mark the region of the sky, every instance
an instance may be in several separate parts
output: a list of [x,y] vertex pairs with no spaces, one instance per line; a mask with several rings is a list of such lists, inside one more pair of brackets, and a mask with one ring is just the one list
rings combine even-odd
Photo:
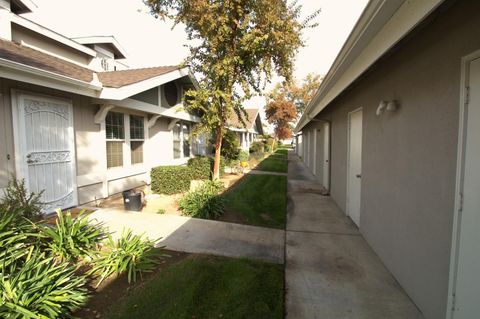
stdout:
[[[143,67],[163,65],[175,65],[181,63],[188,54],[188,50],[184,46],[187,42],[186,34],[180,24],[172,30],[172,21],[164,21],[154,18],[141,0],[32,0],[37,6],[34,12],[23,16],[69,37],[104,35],[113,35],[124,48],[128,56],[127,64],[131,67]],[[297,79],[301,79],[311,72],[323,75],[327,73],[335,58],[367,3],[367,0],[299,0],[298,3],[303,6],[302,15],[307,16],[319,8],[321,12],[315,21],[319,24],[316,28],[306,30],[303,35],[306,46],[299,51],[296,59],[294,75]],[[265,104],[265,98],[257,97],[244,103],[245,107],[262,108]],[[274,78],[272,84],[266,88],[271,88],[280,78]]]

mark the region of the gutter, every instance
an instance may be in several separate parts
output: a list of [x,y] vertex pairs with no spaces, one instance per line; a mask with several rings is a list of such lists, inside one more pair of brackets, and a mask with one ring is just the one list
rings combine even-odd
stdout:
[[103,88],[101,83],[95,73],[93,72],[92,76],[93,78],[91,82],[87,82],[80,80],[67,76],[62,75],[49,71],[45,71],[45,70],[23,64],[0,58],[0,68],[4,67],[14,69],[14,71],[21,71],[59,81],[94,90],[99,91]]
[[445,0],[423,0],[419,1],[399,0],[371,0],[368,4],[335,60],[321,85],[307,107],[294,130],[295,133],[299,132],[309,121],[317,115],[386,53],[408,34],[422,21],[434,11]]

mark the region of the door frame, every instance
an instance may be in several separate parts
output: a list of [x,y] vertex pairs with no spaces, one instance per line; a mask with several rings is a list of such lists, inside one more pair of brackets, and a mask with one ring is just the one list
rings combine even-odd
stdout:
[[453,216],[452,239],[450,261],[449,280],[447,306],[446,319],[454,319],[454,297],[458,264],[459,242],[459,238],[461,230],[461,211],[460,213],[462,199],[464,176],[464,166],[465,162],[467,125],[466,103],[468,102],[468,84],[470,72],[469,66],[472,61],[480,58],[480,49],[461,58],[461,74],[459,108],[459,128],[458,137],[456,177],[454,207]]
[[71,136],[70,141],[71,148],[70,149],[72,161],[71,169],[73,188],[73,202],[74,206],[78,206],[78,194],[76,164],[76,148],[74,124],[73,111],[73,103],[70,99],[47,95],[45,94],[14,89],[11,89],[11,96],[12,118],[14,147],[15,169],[16,178],[25,180],[27,189],[29,192],[29,179],[28,172],[25,161],[23,159],[25,155],[24,150],[26,147],[26,138],[19,114],[20,108],[20,98],[23,96],[53,101],[61,101],[68,104],[69,112],[69,119],[72,125],[69,128],[69,132]]
[[317,128],[314,128],[313,131],[313,141],[312,145],[313,151],[313,166],[311,169],[313,175],[316,176],[317,162],[317,135],[319,131]]
[[[364,112],[362,107],[359,107],[347,113],[347,165],[346,186],[346,215],[350,217],[351,219],[351,217],[348,210],[349,204],[349,197],[350,189],[349,185],[350,167],[350,149],[351,141],[350,137],[351,125],[351,118],[353,114],[358,112],[360,111]],[[363,154],[363,112],[362,114],[362,156]],[[360,220],[359,223],[358,227],[360,228]],[[361,198],[360,200],[360,206],[361,204]],[[361,187],[360,190],[361,192]],[[361,211],[360,214],[361,216]]]
[[[322,182],[326,184],[327,191],[330,192],[330,176],[331,164],[330,166],[331,161],[330,156],[331,158],[331,126],[330,122],[326,122],[324,123],[323,124],[323,141],[324,145],[323,146],[323,161],[322,166],[323,176],[323,180]],[[324,170],[325,166],[328,166],[328,169]]]

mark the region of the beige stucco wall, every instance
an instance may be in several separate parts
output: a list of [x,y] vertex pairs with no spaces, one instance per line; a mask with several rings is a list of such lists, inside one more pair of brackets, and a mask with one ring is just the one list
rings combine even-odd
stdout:
[[[128,168],[117,170],[112,174],[107,173],[105,158],[105,137],[100,125],[94,123],[94,117],[100,106],[92,103],[90,98],[34,85],[0,78],[0,190],[6,186],[10,175],[15,173],[12,118],[11,109],[11,93],[12,89],[31,93],[72,100],[75,137],[76,161],[76,168],[79,204],[87,203],[104,197],[104,179],[108,180],[106,186],[107,194],[112,195],[131,188],[143,185],[148,181],[148,175],[151,159],[153,166],[162,165],[183,164],[187,159],[173,161],[173,155],[172,132],[167,130],[169,120],[165,118],[159,119],[156,124],[148,133],[152,140],[147,140],[144,152],[144,165],[137,166],[132,169]],[[132,111],[116,107],[114,110],[147,116],[147,114],[136,111]],[[10,155],[10,160],[7,160],[7,155]]]
[[[402,42],[316,118],[331,120],[332,145],[331,152],[331,195],[344,211],[346,205],[347,113],[362,106],[363,112],[362,195],[360,230],[369,243],[423,313],[427,319],[445,318],[447,301],[457,153],[461,68],[461,57],[480,49],[480,2],[472,0],[448,2],[427,23],[421,26],[407,39]],[[380,100],[394,100],[399,101],[400,109],[394,113],[387,113],[377,117],[375,112]]]

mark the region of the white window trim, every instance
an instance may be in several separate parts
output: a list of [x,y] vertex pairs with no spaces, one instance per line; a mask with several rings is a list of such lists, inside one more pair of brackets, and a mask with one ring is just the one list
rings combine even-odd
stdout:
[[[179,121],[179,122],[174,125],[180,125],[180,156],[179,158],[175,158],[174,142],[174,129],[173,127],[171,131],[172,139],[172,159],[174,163],[182,164],[187,160],[190,158],[194,157],[192,147],[192,127],[191,123]],[[187,125],[189,129],[190,143],[189,148],[190,152],[190,156],[185,156],[183,149],[184,138],[183,125]]]
[[[113,139],[106,139],[106,124],[105,120],[101,123],[102,127],[103,135],[105,139],[105,161],[106,177],[107,181],[128,177],[145,173],[148,171],[147,164],[147,158],[146,153],[147,149],[146,145],[148,142],[149,133],[148,128],[148,120],[146,115],[117,110],[113,109],[112,112],[121,113],[124,117],[124,126],[125,134],[123,140]],[[142,116],[144,120],[144,138],[143,159],[143,163],[132,164],[131,159],[130,136],[130,115]],[[110,141],[123,141],[123,166],[107,168],[107,162],[106,143]],[[135,139],[132,141],[139,141],[141,140]]]

